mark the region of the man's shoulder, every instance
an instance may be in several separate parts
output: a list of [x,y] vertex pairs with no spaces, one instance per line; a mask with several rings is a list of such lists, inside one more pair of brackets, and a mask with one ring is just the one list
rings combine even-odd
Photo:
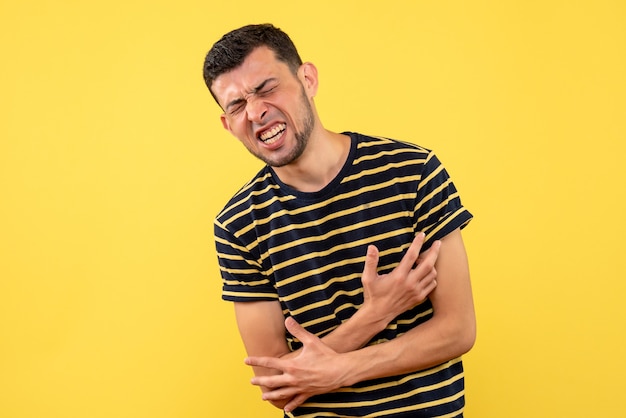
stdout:
[[256,196],[259,196],[270,187],[272,187],[273,182],[271,173],[267,166],[265,166],[259,171],[236,192],[231,196],[215,218],[218,220],[228,218],[237,213],[239,213],[250,205],[250,200]]
[[425,161],[429,159],[433,152],[428,148],[422,146],[414,142],[405,141],[384,136],[367,135],[349,132],[356,142],[357,154],[357,158],[392,160],[400,160]]
[[352,137],[356,139],[357,143],[360,148],[387,149],[403,149],[429,153],[431,150],[416,143],[411,141],[401,140],[386,136],[374,135],[370,135],[354,132],[347,132]]

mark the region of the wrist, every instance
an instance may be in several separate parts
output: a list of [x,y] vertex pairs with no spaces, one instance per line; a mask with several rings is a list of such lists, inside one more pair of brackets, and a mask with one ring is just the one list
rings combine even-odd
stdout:
[[[359,349],[365,346],[379,333],[385,329],[392,318],[388,318],[377,311],[372,307],[367,304],[363,304],[351,317],[332,332],[322,338],[323,342],[338,353],[345,353]],[[295,352],[283,356],[287,358],[297,354],[299,350]]]
[[384,330],[393,318],[390,314],[382,312],[373,308],[370,304],[364,303],[353,316],[358,318],[360,324],[373,332],[372,336]]
[[364,380],[363,376],[368,374],[371,366],[374,362],[368,357],[372,347],[363,347],[361,349],[342,354],[339,358],[341,362],[337,366],[340,371],[340,387],[350,387]]

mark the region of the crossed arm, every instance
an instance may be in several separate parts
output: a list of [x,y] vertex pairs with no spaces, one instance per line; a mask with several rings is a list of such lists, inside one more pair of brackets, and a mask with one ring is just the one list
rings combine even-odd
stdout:
[[[373,245],[368,248],[362,279],[364,291],[364,303],[355,315],[322,339],[310,334],[291,318],[285,320],[278,302],[235,303],[235,310],[240,333],[248,354],[246,363],[253,367],[255,375],[251,382],[261,387],[264,399],[288,412],[301,404],[311,396],[328,392],[366,380],[421,370],[457,357],[471,349],[475,339],[475,319],[467,259],[460,231],[456,230],[435,244],[424,254],[419,255],[425,237],[419,233],[400,263],[390,274],[377,275],[378,251]],[[432,318],[396,339],[380,344],[364,347],[369,340],[386,327],[393,318],[424,300],[428,295],[435,311]],[[300,350],[290,352],[285,341],[285,327],[304,344]]]

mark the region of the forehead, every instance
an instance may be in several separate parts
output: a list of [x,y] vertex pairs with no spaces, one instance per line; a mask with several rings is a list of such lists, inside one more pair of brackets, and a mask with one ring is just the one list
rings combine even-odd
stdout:
[[263,46],[255,49],[248,55],[241,65],[217,77],[214,81],[211,87],[221,106],[236,98],[249,94],[261,83],[266,80],[272,78],[280,79],[291,74],[287,64],[277,59],[274,52],[267,47]]

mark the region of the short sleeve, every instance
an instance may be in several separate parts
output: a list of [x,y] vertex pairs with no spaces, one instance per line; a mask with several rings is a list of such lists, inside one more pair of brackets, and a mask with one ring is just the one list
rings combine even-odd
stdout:
[[464,228],[474,216],[462,205],[459,194],[449,175],[436,155],[431,151],[425,161],[421,178],[419,182],[415,212],[415,230],[426,233],[426,248],[434,241],[442,238],[458,228]]
[[217,220],[214,224],[214,231],[217,256],[223,283],[222,290],[222,299],[227,301],[238,302],[265,301],[278,300],[278,295],[269,274],[264,271],[258,257],[254,257],[240,240]]

